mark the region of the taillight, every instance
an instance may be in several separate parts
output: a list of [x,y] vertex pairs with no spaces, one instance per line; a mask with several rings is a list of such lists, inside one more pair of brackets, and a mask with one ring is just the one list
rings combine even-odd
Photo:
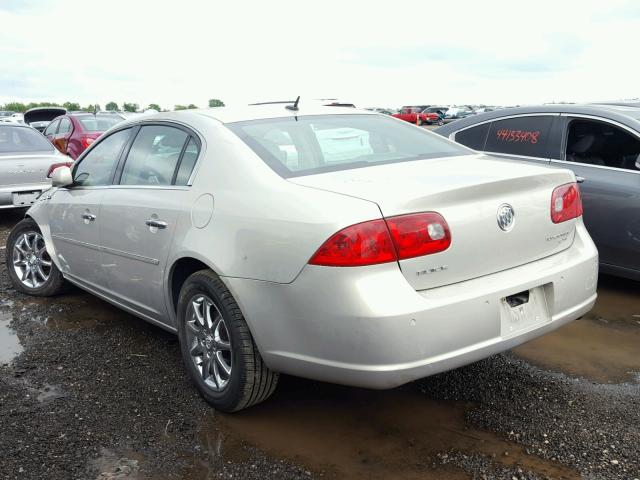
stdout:
[[52,175],[54,170],[60,167],[64,167],[65,166],[70,168],[73,164],[73,162],[64,162],[60,163],[55,163],[50,166],[48,170],[47,177],[47,178],[51,178],[51,174]]
[[569,183],[555,188],[552,194],[551,203],[551,218],[554,223],[560,223],[580,216],[584,213],[579,189],[577,183]]
[[350,226],[338,232],[328,239],[318,250],[308,263],[313,265],[334,266],[360,266],[384,263],[397,260],[388,228],[384,220],[379,219]]
[[84,148],[88,148],[93,142],[94,144],[95,139],[90,137],[82,137],[81,139],[81,143]]
[[309,264],[325,266],[361,266],[379,264],[436,253],[447,249],[451,243],[451,234],[447,223],[440,214],[433,212],[404,215],[370,221],[350,226],[338,232],[329,238],[310,259]]
[[419,213],[387,218],[387,222],[399,260],[437,253],[446,250],[451,245],[451,236],[448,224],[440,214],[432,212]]

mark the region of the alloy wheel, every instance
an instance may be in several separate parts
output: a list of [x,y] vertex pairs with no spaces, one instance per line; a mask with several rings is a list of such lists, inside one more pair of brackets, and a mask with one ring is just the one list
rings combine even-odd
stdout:
[[39,232],[31,231],[21,235],[19,239],[15,242],[12,253],[13,257],[13,267],[19,281],[25,286],[31,289],[36,289],[42,287],[48,280],[51,274],[52,268],[52,262],[50,257],[46,250],[45,242],[42,236]]
[[229,332],[224,318],[212,300],[204,294],[198,294],[191,299],[187,313],[186,338],[192,362],[200,374],[203,381],[208,387],[215,391],[223,391],[230,380],[233,366],[232,349]]

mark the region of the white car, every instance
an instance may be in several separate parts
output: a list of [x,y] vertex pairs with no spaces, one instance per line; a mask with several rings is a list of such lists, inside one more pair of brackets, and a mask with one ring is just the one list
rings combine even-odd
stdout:
[[396,118],[355,109],[281,104],[164,113],[125,120],[103,135],[70,168],[60,167],[53,174],[54,189],[39,199],[10,235],[7,245],[8,270],[16,289],[38,296],[59,293],[65,279],[152,323],[178,333],[185,366],[201,394],[218,409],[232,412],[262,401],[273,392],[280,373],[369,388],[390,388],[501,352],[564,325],[590,311],[596,299],[597,251],[583,224],[579,192],[573,172],[490,158]]

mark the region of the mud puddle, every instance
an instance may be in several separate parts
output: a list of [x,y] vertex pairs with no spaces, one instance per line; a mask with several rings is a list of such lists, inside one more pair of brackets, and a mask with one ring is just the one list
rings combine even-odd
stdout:
[[516,355],[533,364],[549,370],[559,371],[575,377],[583,377],[599,383],[617,383],[638,381],[640,370],[640,283],[627,280],[603,276],[599,283],[598,293],[599,297],[593,310],[583,318],[573,322],[551,333],[527,343],[513,350]]
[[[473,406],[469,404],[433,401],[424,396],[415,384],[398,390],[379,392],[337,386],[285,377],[275,396],[266,403],[232,415],[216,414],[208,428],[201,432],[201,448],[208,449],[211,457],[221,457],[228,461],[242,460],[241,445],[246,444],[270,455],[303,465],[314,473],[316,477],[362,479],[458,479],[469,478],[467,473],[456,467],[442,464],[447,452],[457,452],[489,458],[498,468],[514,466],[556,479],[580,478],[577,473],[559,464],[526,454],[524,447],[498,438],[495,434],[470,428],[465,423],[465,412]],[[186,477],[194,480],[208,478],[206,465],[201,464]]]
[[12,303],[8,302],[0,301],[0,366],[8,364],[23,351],[23,347],[16,333],[9,325],[12,318],[10,310]]

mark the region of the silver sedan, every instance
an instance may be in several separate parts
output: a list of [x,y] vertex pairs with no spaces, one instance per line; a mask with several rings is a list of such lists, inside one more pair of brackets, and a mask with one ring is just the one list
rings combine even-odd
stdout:
[[54,188],[41,197],[8,237],[7,264],[16,289],[40,296],[59,294],[66,280],[146,320],[178,334],[186,368],[203,397],[221,411],[235,411],[265,400],[274,390],[280,373],[369,388],[390,388],[503,351],[566,324],[588,312],[596,300],[597,252],[583,225],[580,195],[573,173],[487,157],[417,127],[384,115],[344,108],[275,104],[161,114],[129,120],[108,131],[77,160],[72,169],[60,167],[53,174]]
[[53,165],[59,165],[65,162],[70,162],[69,158],[60,154],[44,136],[33,128],[22,124],[6,123],[0,123],[0,209],[22,208],[31,206],[42,191],[50,188],[51,182],[47,176]]

